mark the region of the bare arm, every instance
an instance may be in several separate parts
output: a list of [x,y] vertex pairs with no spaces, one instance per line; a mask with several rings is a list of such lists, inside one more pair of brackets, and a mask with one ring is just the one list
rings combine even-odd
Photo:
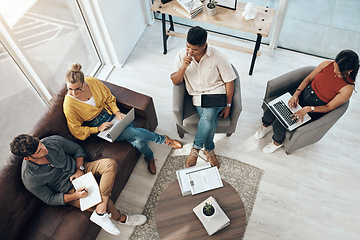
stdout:
[[347,84],[349,85],[344,86],[339,92],[330,102],[325,105],[321,106],[316,106],[314,112],[325,113],[329,112],[335,109],[343,104],[350,99],[351,96],[354,88],[354,85]]
[[182,66],[180,68],[177,72],[172,73],[170,77],[174,85],[176,85],[180,84],[183,80],[185,72],[187,68],[191,63],[193,59],[188,55],[188,51],[187,54],[184,59],[183,62]]
[[86,197],[88,194],[88,193],[84,186],[83,188],[81,188],[77,189],[74,193],[64,194],[64,203],[67,203],[71,201],[78,200],[78,199]]
[[301,93],[314,79],[316,75],[322,71],[322,69],[329,65],[329,64],[333,62],[334,61],[324,61],[315,68],[301,83],[298,87],[293,96],[289,101],[288,105],[291,107],[296,107],[299,101],[298,97]]
[[[227,101],[228,105],[230,103],[231,105],[232,101],[234,92],[234,81],[230,81],[232,82],[226,82],[225,85],[226,93],[227,97]],[[220,116],[224,117],[222,118],[224,119],[230,114],[230,110],[231,108],[227,106],[221,111]]]

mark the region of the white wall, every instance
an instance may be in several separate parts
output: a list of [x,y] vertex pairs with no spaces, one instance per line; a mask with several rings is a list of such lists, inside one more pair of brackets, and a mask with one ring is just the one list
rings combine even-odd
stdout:
[[100,0],[98,1],[113,44],[121,66],[123,65],[139,39],[145,29],[147,24],[147,20],[146,11],[149,11],[145,5],[144,0]]

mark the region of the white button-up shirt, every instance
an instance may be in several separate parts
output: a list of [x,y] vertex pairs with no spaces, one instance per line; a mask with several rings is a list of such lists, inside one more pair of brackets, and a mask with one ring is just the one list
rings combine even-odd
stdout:
[[[201,106],[201,94],[226,94],[225,83],[235,80],[236,76],[234,71],[227,57],[219,51],[208,44],[206,51],[198,63],[193,57],[193,60],[187,68],[184,75],[185,85],[187,90],[189,94],[193,96],[193,104],[196,106]],[[174,65],[174,72],[177,72],[180,68],[186,55],[186,47],[177,54]]]

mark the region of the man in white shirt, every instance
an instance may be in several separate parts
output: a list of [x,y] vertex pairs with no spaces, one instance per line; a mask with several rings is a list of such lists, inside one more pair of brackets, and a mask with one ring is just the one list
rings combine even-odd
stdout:
[[[207,32],[202,28],[198,26],[191,28],[187,35],[187,39],[186,48],[179,52],[175,60],[174,71],[171,75],[171,79],[173,84],[177,85],[185,80],[185,85],[188,92],[193,98],[193,103],[196,108],[200,118],[198,125],[197,131],[190,154],[185,163],[186,168],[196,165],[199,150],[204,146],[207,159],[211,164],[210,165],[220,167],[214,152],[215,145],[213,140],[217,125],[217,114],[225,118],[229,115],[234,91],[234,81],[236,77],[235,73],[227,57],[216,49],[208,45],[207,40]],[[226,108],[207,108],[201,107],[201,94],[226,94],[227,104]]]

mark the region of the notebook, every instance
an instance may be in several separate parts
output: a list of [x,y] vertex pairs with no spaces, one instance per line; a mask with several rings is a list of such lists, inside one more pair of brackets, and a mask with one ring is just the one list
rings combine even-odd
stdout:
[[114,142],[115,140],[122,132],[135,118],[135,111],[133,107],[120,122],[115,116],[111,122],[114,124],[108,129],[99,133],[98,136],[110,142]]
[[267,103],[263,100],[265,104],[271,111],[285,128],[289,131],[292,131],[298,127],[311,120],[311,118],[307,113],[304,117],[303,121],[298,121],[297,123],[297,119],[293,119],[292,114],[303,108],[298,104],[296,108],[291,108],[288,106],[288,102],[292,96],[291,94],[287,92],[279,97]]
[[92,172],[89,172],[73,180],[72,183],[75,189],[82,188],[80,187],[84,187],[87,189],[88,195],[84,198],[80,198],[80,207],[81,211],[84,211],[89,208],[101,202],[102,200],[99,188],[94,176],[93,176]]

